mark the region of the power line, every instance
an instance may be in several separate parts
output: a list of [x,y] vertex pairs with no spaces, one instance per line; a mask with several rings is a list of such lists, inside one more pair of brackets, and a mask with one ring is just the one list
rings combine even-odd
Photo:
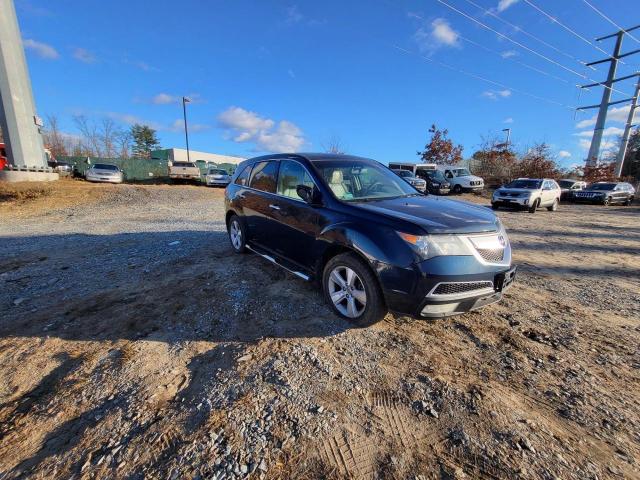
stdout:
[[[533,8],[546,17],[552,22],[560,26],[570,33],[584,42],[590,45],[610,57],[609,53],[598,46],[572,29],[561,22],[555,17],[546,12],[536,5],[529,0],[524,0],[524,2]],[[623,61],[619,63],[624,63]]]
[[[500,37],[547,61],[582,78],[595,82],[595,81],[587,76],[561,64],[558,62],[536,51],[498,31],[490,27],[462,11],[454,7],[443,0],[435,0],[443,5],[462,16],[470,20],[488,30],[494,33]],[[619,93],[626,95],[626,93],[609,86],[604,87]]]
[[502,88],[528,96],[535,99],[566,108],[571,110],[575,110],[575,107],[564,104],[561,102],[534,94],[523,90],[517,89],[505,84],[487,78],[472,72],[467,71],[453,66],[438,60],[433,59],[416,53],[391,43],[392,47],[404,53],[412,56],[415,55],[421,59],[438,65],[442,67],[470,77],[490,84]]
[[547,42],[544,40],[528,32],[521,27],[510,22],[504,19],[492,11],[485,8],[471,0],[464,0],[468,3],[482,11],[486,14],[491,16],[503,23],[509,26],[519,32],[529,37],[563,55],[579,63],[584,66],[585,62]]
[[[557,80],[567,84],[572,84],[569,81],[560,77],[556,76],[538,68],[516,59],[509,57],[505,57],[502,53],[487,47],[486,46],[475,41],[458,34],[458,38],[462,40],[486,51],[493,54],[500,56],[504,60],[508,61],[512,61],[524,67],[541,74]],[[426,20],[425,18],[415,13],[412,13],[413,16],[421,20]]]
[[[587,0],[583,0],[583,2],[597,13],[606,20],[613,25],[619,30],[623,30],[624,32],[624,29],[617,24],[607,16],[603,13]],[[630,33],[626,31],[626,33],[629,37],[630,38],[640,43],[640,40],[639,40]]]

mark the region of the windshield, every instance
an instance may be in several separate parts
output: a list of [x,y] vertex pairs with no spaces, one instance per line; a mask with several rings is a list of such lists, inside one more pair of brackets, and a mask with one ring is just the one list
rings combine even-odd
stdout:
[[561,180],[558,182],[561,188],[571,188],[576,182],[569,180]]
[[117,166],[108,164],[95,164],[93,168],[102,170],[117,171],[119,170]]
[[395,173],[401,177],[405,178],[412,177],[414,176],[412,172],[407,170],[393,170]]
[[594,184],[589,188],[592,190],[600,190],[604,191],[609,190],[613,190],[616,186],[616,184],[612,183],[596,183],[598,184]]
[[197,167],[195,163],[183,162],[174,162],[173,165],[175,167],[193,167],[197,168]]
[[521,179],[519,180],[515,180],[505,186],[508,188],[534,189],[540,189],[542,185],[542,180]]
[[458,168],[454,169],[451,169],[451,173],[452,172],[454,176],[459,177],[470,176],[471,174],[468,169],[464,168]]
[[350,159],[348,160],[322,161],[313,161],[314,165],[337,199],[352,202],[394,198],[421,194],[390,170],[375,161],[362,161]]
[[446,182],[446,179],[441,171],[424,171],[424,175],[430,179],[430,180],[440,182]]
[[225,175],[228,173],[224,170],[220,169],[209,169],[209,174],[214,174]]

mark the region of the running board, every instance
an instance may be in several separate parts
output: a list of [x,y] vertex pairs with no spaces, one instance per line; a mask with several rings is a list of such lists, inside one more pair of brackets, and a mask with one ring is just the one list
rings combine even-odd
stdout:
[[280,267],[306,281],[309,281],[310,277],[300,272],[292,270],[284,266],[279,263],[272,257],[268,255],[259,252],[250,246],[246,244],[245,247],[263,258]]

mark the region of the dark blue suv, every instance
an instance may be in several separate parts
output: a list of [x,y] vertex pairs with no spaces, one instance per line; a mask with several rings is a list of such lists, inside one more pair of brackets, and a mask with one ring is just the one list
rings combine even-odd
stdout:
[[336,313],[360,325],[368,325],[383,318],[388,310],[413,317],[440,317],[463,313],[499,301],[503,292],[515,279],[515,268],[511,264],[511,247],[506,233],[499,219],[488,208],[420,193],[378,161],[353,156],[325,154],[277,154],[250,159],[239,164],[225,195],[227,228],[232,246],[238,254],[250,250],[306,280],[314,279],[320,282],[327,301]]

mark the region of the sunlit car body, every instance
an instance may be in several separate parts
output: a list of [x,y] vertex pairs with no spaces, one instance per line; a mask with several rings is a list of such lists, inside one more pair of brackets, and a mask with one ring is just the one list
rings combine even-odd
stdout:
[[535,213],[538,207],[545,207],[550,211],[556,211],[560,202],[561,191],[559,186],[553,179],[541,179],[519,178],[506,185],[499,188],[493,193],[491,205],[494,210],[500,207],[525,208],[531,213]]
[[118,166],[110,164],[96,164],[86,170],[85,177],[86,180],[92,182],[118,183],[122,183],[124,179],[124,173]]
[[419,193],[378,162],[354,156],[323,154],[276,154],[248,160],[240,164],[225,192],[226,222],[232,247],[239,253],[249,249],[304,279],[317,279],[323,287],[327,303],[340,315],[360,324],[379,320],[388,310],[416,317],[439,317],[463,313],[499,301],[503,291],[513,283],[516,268],[511,266],[511,247],[505,230],[494,213],[481,206]]
[[484,180],[480,177],[471,174],[469,169],[456,166],[446,166],[438,165],[437,170],[441,171],[451,186],[452,193],[459,194],[465,192],[477,192],[484,189]]
[[224,170],[219,168],[209,167],[205,176],[205,182],[207,186],[226,186],[230,183],[231,177],[228,172]]
[[419,191],[421,192],[425,192],[427,187],[427,182],[423,179],[416,177],[411,171],[399,169],[392,169],[392,171]]

